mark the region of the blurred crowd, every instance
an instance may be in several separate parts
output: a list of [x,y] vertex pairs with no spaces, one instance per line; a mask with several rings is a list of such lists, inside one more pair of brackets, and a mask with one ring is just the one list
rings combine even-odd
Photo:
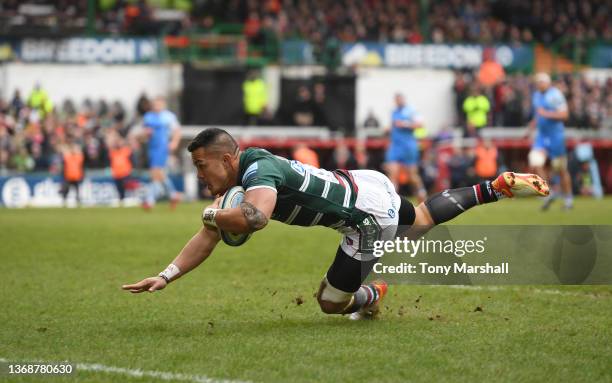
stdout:
[[592,0],[588,1],[520,0],[510,1],[460,0],[442,1],[433,1],[428,17],[432,26],[431,41],[459,42],[464,41],[486,43],[497,41],[521,42],[529,43],[535,40],[549,44],[566,35],[574,36],[579,39],[592,38],[611,39],[612,30],[609,21],[610,2]]
[[90,28],[99,33],[149,35],[157,35],[164,31],[177,33],[181,30],[189,27],[191,17],[192,1],[185,0],[95,0],[93,25],[88,25],[88,0],[2,0],[0,4],[0,33],[9,36],[50,37],[62,37],[82,34]]
[[[98,0],[96,9],[95,30],[102,33],[140,34],[179,33],[195,29],[211,31],[218,24],[244,24],[243,33],[254,40],[274,36],[281,38],[302,38],[317,44],[330,38],[345,42],[360,40],[415,43],[428,42],[442,43],[455,42],[489,43],[499,41],[526,43],[537,41],[549,44],[568,34],[579,39],[612,39],[612,28],[609,21],[610,1],[590,0],[570,0],[566,1],[542,0],[493,1],[483,0],[387,0],[192,0]],[[0,3],[0,19],[5,20],[4,29],[39,26],[55,32],[64,28],[85,28],[87,20],[87,0],[70,1],[66,0],[5,0]]]
[[150,108],[150,101],[146,94],[141,95],[134,111],[129,111],[118,101],[111,102],[103,99],[95,101],[86,99],[79,103],[68,99],[60,105],[54,105],[46,91],[41,86],[37,86],[26,98],[17,90],[9,101],[0,98],[0,173],[10,169],[21,172],[36,171],[49,171],[53,173],[61,173],[63,164],[62,154],[66,148],[78,146],[84,155],[84,167],[88,169],[101,169],[108,168],[110,163],[109,151],[117,140],[126,141],[132,148],[134,167],[145,167],[145,155],[140,137],[137,133],[141,118]]
[[[459,118],[458,125],[462,126],[466,124],[465,101],[471,95],[479,94],[485,97],[490,104],[488,122],[488,126],[524,127],[528,123],[532,116],[531,96],[534,90],[532,78],[528,75],[518,74],[507,76],[496,85],[489,87],[482,87],[472,73],[457,72],[454,87],[456,98],[456,114]],[[568,74],[560,76],[553,84],[561,90],[566,97],[570,116],[565,126],[580,128],[597,129],[612,125],[612,77],[602,83],[588,78],[581,74],[573,75]]]

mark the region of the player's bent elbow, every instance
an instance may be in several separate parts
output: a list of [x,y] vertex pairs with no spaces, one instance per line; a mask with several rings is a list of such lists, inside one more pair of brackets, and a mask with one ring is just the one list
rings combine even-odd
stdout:
[[257,231],[261,230],[267,226],[268,219],[262,219],[255,222],[247,220],[236,227],[234,229],[228,230],[234,233],[239,234],[251,234]]

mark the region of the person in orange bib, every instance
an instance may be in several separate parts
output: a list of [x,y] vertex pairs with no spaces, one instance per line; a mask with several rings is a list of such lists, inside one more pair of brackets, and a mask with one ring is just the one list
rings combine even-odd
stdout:
[[64,173],[63,171],[64,181],[60,190],[63,200],[64,206],[67,206],[67,197],[71,187],[74,187],[76,192],[76,198],[77,204],[80,204],[79,186],[84,176],[84,155],[82,149],[78,144],[74,142],[74,139],[69,137],[66,144],[62,150]]
[[498,171],[498,152],[496,147],[495,147],[490,139],[484,139],[477,145],[475,152],[475,171],[477,176],[482,180],[488,179],[495,176]]
[[319,161],[318,154],[313,150],[306,145],[302,143],[297,145],[293,151],[293,158],[298,161],[302,163],[310,165],[315,167],[319,167]]
[[132,151],[129,145],[125,139],[120,137],[117,137],[106,145],[108,145],[111,171],[118,193],[121,204],[125,198],[126,184],[132,172],[132,163],[131,159]]

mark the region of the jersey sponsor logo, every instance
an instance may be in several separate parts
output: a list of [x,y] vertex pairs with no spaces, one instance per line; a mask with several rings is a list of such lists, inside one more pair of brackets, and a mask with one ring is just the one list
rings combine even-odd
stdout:
[[291,160],[293,161],[290,161],[291,168],[299,174],[303,176],[304,176],[306,171],[303,165],[299,162],[295,160]]
[[359,232],[360,244],[359,243],[360,252],[369,253],[373,251],[375,242],[381,238],[382,229],[374,217],[370,215],[363,220],[362,224],[357,225],[357,231]]
[[[384,183],[392,208],[392,210],[398,210],[397,206],[396,205],[394,196],[395,190],[392,184],[389,181]],[[393,216],[390,217],[393,218]]]
[[390,218],[394,218],[395,216],[395,211],[393,209],[389,209],[388,212],[388,214]]

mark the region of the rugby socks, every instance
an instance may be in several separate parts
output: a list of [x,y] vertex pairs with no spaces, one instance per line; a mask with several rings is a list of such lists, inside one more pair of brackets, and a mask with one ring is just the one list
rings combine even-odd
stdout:
[[148,186],[146,190],[148,190],[147,191],[144,202],[145,202],[150,205],[153,206],[158,198],[163,194],[163,184],[158,181],[152,181]]
[[169,175],[165,175],[165,176],[162,182],[163,182],[163,186],[169,198],[174,198],[177,192],[172,182],[168,176]]
[[564,200],[564,207],[565,209],[569,209],[573,208],[573,194],[569,193],[570,194],[566,194]]
[[348,314],[356,312],[362,308],[371,305],[376,302],[379,298],[379,294],[376,288],[371,284],[367,285],[362,285],[357,292],[354,293],[352,301],[350,305],[344,310],[343,314]]
[[448,189],[442,192],[436,194],[425,201],[426,205],[435,224],[440,224],[450,220],[469,209],[477,205],[495,202],[500,199],[505,197],[500,188],[497,184],[498,180],[493,181],[487,181],[468,187],[453,189]]
[[162,181],[153,181],[148,185],[146,195],[144,201],[150,205],[153,206],[157,200],[166,194],[168,198],[172,199],[176,197],[177,191],[173,184],[167,175],[166,175]]

